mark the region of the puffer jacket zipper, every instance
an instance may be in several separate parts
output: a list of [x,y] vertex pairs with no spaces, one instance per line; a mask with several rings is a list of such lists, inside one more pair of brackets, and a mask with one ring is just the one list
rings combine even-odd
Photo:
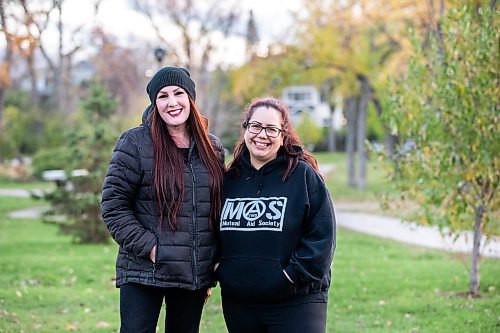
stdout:
[[197,181],[195,173],[193,169],[192,162],[192,153],[193,147],[190,147],[188,158],[188,163],[189,169],[191,173],[192,197],[192,210],[191,214],[192,226],[192,246],[192,263],[193,284],[194,289],[199,289],[198,272],[197,239],[198,229],[196,216],[197,212],[196,201],[196,186]]

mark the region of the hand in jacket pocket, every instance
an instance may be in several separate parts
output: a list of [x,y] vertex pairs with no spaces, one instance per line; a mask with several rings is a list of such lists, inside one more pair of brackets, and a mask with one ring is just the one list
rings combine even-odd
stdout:
[[156,263],[156,250],[157,246],[155,244],[150,253],[150,258],[153,263]]

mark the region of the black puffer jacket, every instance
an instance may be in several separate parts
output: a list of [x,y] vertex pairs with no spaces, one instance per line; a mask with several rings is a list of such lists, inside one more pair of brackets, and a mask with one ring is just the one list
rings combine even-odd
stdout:
[[[192,141],[184,170],[184,199],[177,222],[177,230],[175,234],[169,227],[159,228],[159,216],[152,184],[152,172],[154,153],[149,124],[143,116],[143,124],[124,133],[117,141],[103,185],[101,212],[104,220],[112,236],[119,245],[119,251],[116,264],[116,286],[131,282],[162,287],[175,287],[192,290],[214,285],[212,269],[216,248],[213,230],[209,225],[210,193],[209,182],[209,174],[199,156],[196,146]],[[219,140],[214,135],[209,136],[222,164],[224,159],[224,153]],[[157,246],[157,254],[156,265],[150,260],[149,255],[155,243]]]

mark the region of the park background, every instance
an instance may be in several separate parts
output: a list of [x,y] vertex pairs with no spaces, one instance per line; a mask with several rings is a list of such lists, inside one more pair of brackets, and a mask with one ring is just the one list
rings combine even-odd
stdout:
[[[362,212],[369,216],[388,216],[424,227],[435,227],[446,235],[469,238],[469,252],[446,252],[399,243],[339,227],[328,309],[327,332],[500,332],[500,261],[482,252],[486,244],[497,243],[500,232],[497,188],[499,183],[499,49],[498,8],[495,0],[415,0],[328,0],[292,1],[284,7],[279,1],[143,1],[94,0],[86,10],[70,0],[0,0],[0,189],[13,195],[0,197],[0,332],[117,332],[119,320],[118,290],[114,286],[114,263],[117,247],[109,238],[99,213],[101,183],[115,142],[121,132],[140,123],[142,113],[148,102],[145,87],[154,70],[169,65],[188,67],[197,85],[197,104],[210,121],[210,131],[220,137],[229,154],[240,132],[239,115],[252,98],[269,95],[281,97],[286,87],[313,86],[336,120],[318,125],[305,109],[294,121],[305,146],[312,150],[319,162],[337,210]],[[218,287],[203,314],[201,332],[225,332]],[[47,170],[63,170],[67,176],[56,183],[43,180]],[[41,215],[11,214],[34,207]],[[122,24],[114,30],[113,21]]]

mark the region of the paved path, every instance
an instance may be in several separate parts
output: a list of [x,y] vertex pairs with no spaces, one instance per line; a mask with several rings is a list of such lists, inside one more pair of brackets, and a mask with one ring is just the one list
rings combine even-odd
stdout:
[[[472,233],[463,233],[454,243],[452,237],[448,236],[443,236],[436,227],[427,226],[423,226],[411,223],[403,222],[398,219],[384,216],[358,212],[353,212],[353,207],[341,204],[336,207],[337,225],[342,228],[346,228],[352,230],[398,241],[419,246],[455,252],[459,252],[470,253],[472,248]],[[500,239],[498,237],[488,242],[482,241],[482,256],[500,258]],[[48,208],[46,207],[35,207],[29,209],[10,212],[9,216],[13,218],[36,218]],[[25,190],[4,190],[0,190],[0,195],[9,195],[19,197],[30,197],[29,191]],[[321,170],[324,175],[333,170],[333,166],[322,166]]]
[[[472,232],[463,233],[454,241],[454,236],[447,236],[442,234],[437,227],[418,225],[414,223],[403,222],[399,219],[379,215],[357,212],[358,205],[341,204],[336,207],[337,226],[352,230],[419,246],[455,252],[471,253],[473,236]],[[500,237],[497,237],[487,242],[483,237],[481,244],[481,256],[500,258]],[[325,175],[334,170],[334,165],[319,165],[321,173]]]
[[7,214],[8,217],[13,218],[34,218],[32,219],[37,218],[47,211],[50,207],[46,206],[43,206],[39,207],[34,207],[27,209],[12,211]]
[[20,197],[26,198],[27,197],[31,197],[31,193],[33,193],[37,195],[42,195],[43,191],[38,189],[30,191],[29,190],[19,189],[0,189],[0,196]]
[[[454,237],[447,236],[443,236],[440,232],[437,227],[423,226],[412,223],[403,222],[395,218],[357,212],[345,211],[341,209],[337,209],[336,214],[338,226],[356,231],[411,244],[425,247],[455,252],[471,253],[472,249],[472,233],[462,233],[454,243],[453,241]],[[481,256],[500,258],[500,238],[497,238],[488,242],[483,239],[481,249]]]

